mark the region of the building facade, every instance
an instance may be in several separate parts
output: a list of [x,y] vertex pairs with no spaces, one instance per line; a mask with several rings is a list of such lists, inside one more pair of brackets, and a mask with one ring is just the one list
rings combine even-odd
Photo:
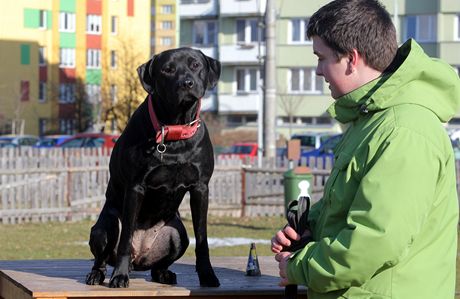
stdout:
[[[176,7],[174,0],[31,0],[18,0],[14,1],[3,1],[0,13],[0,61],[3,65],[0,69],[0,133],[24,133],[40,135],[52,133],[64,133],[69,134],[90,129],[99,129],[105,126],[107,131],[116,131],[118,127],[110,123],[110,117],[107,117],[107,107],[117,102],[129,88],[119,79],[125,76],[128,57],[133,71],[153,54],[166,49],[176,47],[177,40]],[[144,95],[139,91],[139,101]],[[129,84],[139,85],[137,81]]]
[[[40,135],[50,133],[73,133],[90,128],[104,128],[108,131],[119,131],[124,126],[115,124],[115,117],[108,115],[110,108],[131,99],[142,100],[144,93],[137,81],[136,68],[153,54],[179,45],[197,48],[207,55],[222,61],[222,75],[217,88],[206,95],[202,103],[203,110],[217,116],[222,127],[257,130],[259,121],[263,116],[263,101],[265,42],[265,29],[264,20],[266,0],[18,0],[3,1],[0,16],[0,133],[21,132]],[[294,133],[305,130],[336,130],[340,129],[325,111],[332,102],[326,83],[315,75],[316,59],[312,52],[312,45],[305,35],[305,27],[311,15],[329,0],[308,1],[304,0],[276,0],[276,27],[277,133],[287,138]],[[394,19],[400,44],[411,37],[417,40],[429,55],[443,59],[460,71],[460,3],[455,0],[381,0]],[[450,124],[460,126],[460,114]]]
[[[221,121],[228,127],[243,127],[257,129],[257,119],[260,115],[259,111],[262,106],[264,69],[263,60],[265,52],[264,19],[266,0],[179,0],[179,12],[181,27],[181,45],[194,47],[211,54],[222,62],[223,69],[217,92],[217,98],[208,109],[216,113]],[[309,130],[340,130],[340,127],[327,114],[326,109],[333,102],[326,83],[315,74],[316,58],[313,54],[312,44],[305,35],[305,28],[311,15],[329,0],[308,1],[304,0],[276,0],[276,31],[277,131],[279,137],[289,138],[295,132]],[[449,63],[458,71],[460,64],[460,2],[453,0],[383,0],[382,2],[393,17],[400,45],[409,38],[415,38],[430,56],[442,58]],[[460,115],[452,121],[453,126],[460,122]]]

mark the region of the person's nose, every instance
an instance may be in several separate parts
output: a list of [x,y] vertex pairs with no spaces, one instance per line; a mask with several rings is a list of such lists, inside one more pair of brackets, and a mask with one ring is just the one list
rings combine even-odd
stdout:
[[315,72],[317,76],[323,76],[322,70],[321,70],[319,66],[317,66]]

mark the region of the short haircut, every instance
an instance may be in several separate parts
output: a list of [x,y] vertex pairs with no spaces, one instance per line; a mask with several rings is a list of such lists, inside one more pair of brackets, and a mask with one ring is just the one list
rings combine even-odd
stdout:
[[338,59],[352,52],[352,49],[356,49],[363,58],[367,65],[379,71],[383,72],[390,64],[395,56],[398,46],[396,36],[396,31],[391,18],[385,7],[376,0],[335,0],[325,5],[312,15],[307,26],[307,37],[319,36],[337,55]]

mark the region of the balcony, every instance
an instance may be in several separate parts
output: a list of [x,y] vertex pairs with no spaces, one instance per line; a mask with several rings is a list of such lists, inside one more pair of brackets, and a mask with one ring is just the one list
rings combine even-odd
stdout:
[[217,46],[209,45],[210,46],[204,45],[183,45],[185,46],[193,48],[199,50],[204,54],[209,57],[216,59],[218,59],[217,54]]
[[264,14],[266,7],[266,0],[220,0],[220,15],[225,16],[259,16]]
[[259,65],[259,56],[264,57],[265,55],[265,45],[263,44],[260,45],[260,55],[259,52],[259,45],[256,43],[252,43],[248,44],[238,44],[222,45],[220,48],[220,55],[219,59],[222,64],[233,65],[243,64],[246,65]]
[[229,113],[233,112],[242,113],[248,113],[246,112],[254,113],[258,111],[259,103],[259,94],[255,93],[255,94],[250,93],[246,94],[219,94],[219,98],[218,111],[220,113]]
[[217,111],[217,96],[214,92],[213,94],[206,95],[206,96],[202,98],[201,107],[201,111]]
[[180,18],[192,18],[190,19],[201,17],[210,17],[217,16],[218,11],[217,8],[217,0],[185,0],[187,1],[181,0],[179,7],[179,12]]

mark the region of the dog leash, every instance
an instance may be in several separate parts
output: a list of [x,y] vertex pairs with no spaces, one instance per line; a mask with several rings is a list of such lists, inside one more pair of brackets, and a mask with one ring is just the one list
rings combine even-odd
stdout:
[[157,151],[161,154],[161,158],[166,149],[165,141],[174,141],[188,139],[194,136],[200,126],[201,122],[200,116],[201,104],[201,97],[198,101],[198,107],[195,119],[189,123],[182,125],[161,125],[159,121],[153,108],[152,98],[149,94],[148,103],[148,107],[150,119],[156,134]]
[[[292,201],[289,205],[287,215],[288,224],[301,236],[305,231],[308,227],[308,215],[310,207],[310,196],[308,192],[309,185],[311,184],[307,181],[302,181],[298,184],[301,191],[298,197],[297,201]],[[301,239],[296,241],[292,241],[291,246],[290,246],[284,250],[288,251],[293,252],[302,248],[313,239],[310,235],[305,237],[301,237]],[[298,291],[297,289],[297,285],[287,285],[285,288],[285,299],[296,299]]]

